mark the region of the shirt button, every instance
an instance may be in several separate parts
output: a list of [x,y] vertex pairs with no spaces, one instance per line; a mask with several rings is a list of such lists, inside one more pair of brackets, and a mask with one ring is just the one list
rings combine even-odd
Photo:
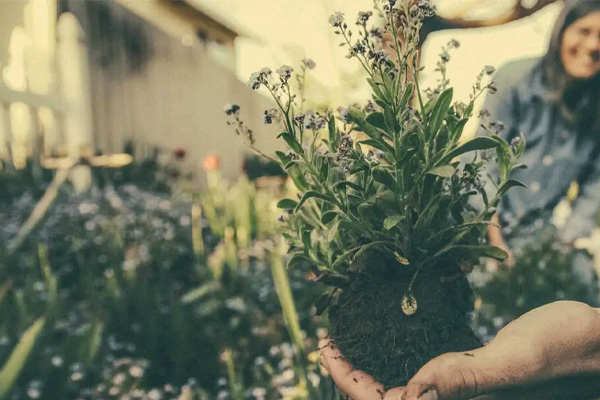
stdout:
[[553,157],[550,155],[545,155],[542,160],[542,164],[545,166],[551,166],[554,162],[554,157]]

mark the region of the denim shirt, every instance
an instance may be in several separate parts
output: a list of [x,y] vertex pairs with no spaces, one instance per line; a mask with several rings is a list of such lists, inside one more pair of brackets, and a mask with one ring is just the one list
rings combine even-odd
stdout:
[[509,141],[523,134],[526,140],[526,149],[520,160],[528,168],[514,171],[511,176],[525,183],[530,189],[513,188],[503,198],[498,209],[506,239],[510,245],[523,245],[535,239],[535,232],[550,224],[552,212],[560,200],[566,197],[567,190],[572,182],[580,182],[580,195],[572,205],[573,212],[566,225],[558,232],[562,240],[568,243],[579,237],[588,237],[595,226],[600,203],[600,161],[596,155],[595,145],[597,134],[580,137],[577,127],[565,118],[554,104],[544,100],[546,92],[542,82],[539,59],[527,59],[510,63],[498,71],[493,79],[499,91],[495,94],[487,96],[484,106],[490,113],[490,121],[501,121],[506,128],[499,134]]

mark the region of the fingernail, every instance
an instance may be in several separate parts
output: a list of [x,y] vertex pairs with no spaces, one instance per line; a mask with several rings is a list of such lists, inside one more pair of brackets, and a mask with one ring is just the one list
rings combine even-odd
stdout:
[[419,400],[438,400],[438,396],[437,391],[434,388],[430,389],[421,395],[418,399]]

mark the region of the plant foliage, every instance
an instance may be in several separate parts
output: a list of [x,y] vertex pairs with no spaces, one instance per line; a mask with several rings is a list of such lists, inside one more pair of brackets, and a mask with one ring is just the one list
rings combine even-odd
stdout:
[[[506,255],[501,249],[485,244],[482,237],[500,197],[510,188],[525,185],[510,178],[510,173],[517,165],[516,160],[526,147],[523,139],[510,144],[495,133],[461,142],[461,133],[473,113],[474,101],[484,90],[495,91],[493,84],[481,84],[494,70],[488,66],[478,77],[468,104],[454,102],[452,89],[445,78],[445,64],[449,59],[448,50],[460,44],[453,40],[443,50],[438,68],[443,74],[438,87],[423,93],[419,86],[419,30],[423,20],[434,14],[434,7],[427,2],[381,0],[375,3],[384,29],[367,26],[373,12],[360,12],[357,20],[358,34],[354,36],[340,12],[331,15],[330,22],[348,50],[348,57],[358,60],[365,69],[372,92],[372,100],[364,109],[356,106],[341,110],[337,117],[330,112],[302,111],[302,99],[297,99],[290,87],[291,67],[283,66],[273,73],[268,67],[251,75],[249,84],[252,89],[266,88],[277,105],[277,110],[265,110],[265,122],[279,121],[284,129],[278,137],[287,143],[289,151],[276,153],[276,158],[289,174],[298,190],[298,196],[281,200],[278,205],[285,212],[284,235],[289,244],[290,266],[310,262],[319,280],[341,288],[357,269],[352,260],[369,249],[395,256],[400,265],[414,270],[415,276],[422,268],[433,268],[442,261],[471,262],[482,256],[503,259]],[[239,118],[239,106],[229,104],[224,111],[234,119],[237,134],[247,139],[255,150],[252,133]],[[500,178],[494,189],[484,188],[486,166],[491,158],[496,158]],[[382,44],[383,34],[392,37],[392,43],[387,50]],[[310,60],[304,60],[298,81],[303,81],[306,68]],[[482,206],[473,207],[475,197]]]

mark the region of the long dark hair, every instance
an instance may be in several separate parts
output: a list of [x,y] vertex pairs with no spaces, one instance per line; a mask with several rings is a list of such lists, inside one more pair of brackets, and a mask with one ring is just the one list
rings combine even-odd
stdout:
[[600,11],[600,0],[567,0],[563,11],[558,19],[552,36],[547,54],[543,57],[541,65],[544,85],[547,89],[547,100],[555,104],[567,120],[576,125],[580,133],[597,136],[600,141],[600,72],[584,82],[572,79],[566,72],[561,59],[561,51],[563,34],[567,27],[577,20],[595,11]]

